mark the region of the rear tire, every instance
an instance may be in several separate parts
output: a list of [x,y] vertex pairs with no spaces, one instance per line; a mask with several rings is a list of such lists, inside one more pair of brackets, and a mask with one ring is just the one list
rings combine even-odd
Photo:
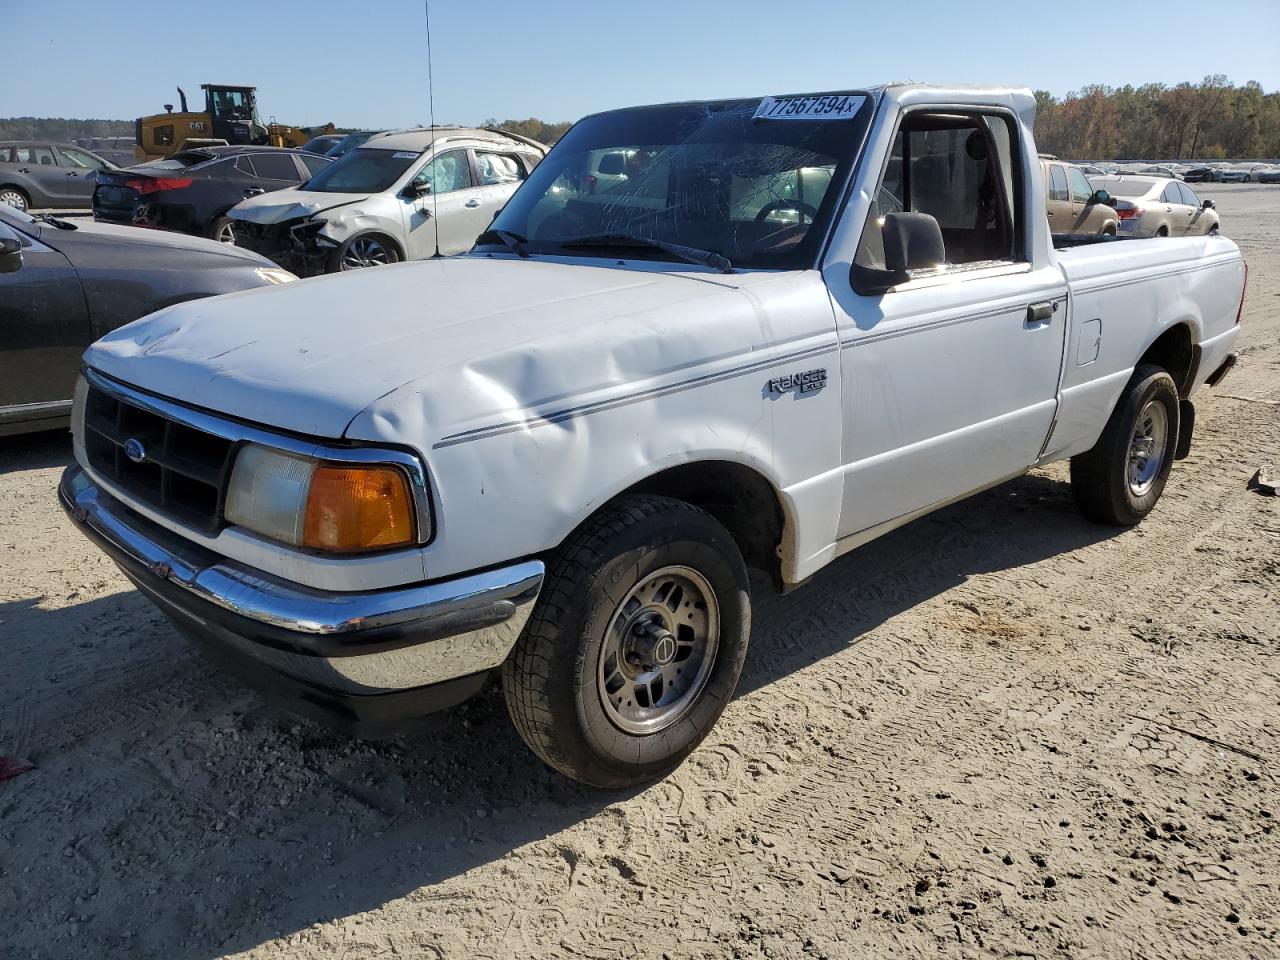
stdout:
[[732,696],[744,662],[750,631],[750,603],[746,570],[740,551],[728,531],[708,513],[681,501],[659,496],[626,496],[603,508],[564,543],[549,563],[544,589],[530,621],[502,670],[504,696],[514,725],[530,749],[553,769],[592,786],[614,788],[637,785],[662,777],[681,763],[707,735]]
[[1133,526],[1150,513],[1161,495],[1173,464],[1179,433],[1179,399],[1176,386],[1168,371],[1152,364],[1140,364],[1136,369],[1100,437],[1092,449],[1071,459],[1070,468],[1072,490],[1079,507],[1086,517],[1100,523],[1119,526]]
[[30,198],[25,192],[19,188],[11,186],[0,187],[0,204],[6,204],[14,207],[22,211],[28,210],[30,206]]
[[236,241],[234,230],[234,222],[231,218],[223,216],[216,219],[211,226],[209,232],[209,238],[219,242],[235,245]]

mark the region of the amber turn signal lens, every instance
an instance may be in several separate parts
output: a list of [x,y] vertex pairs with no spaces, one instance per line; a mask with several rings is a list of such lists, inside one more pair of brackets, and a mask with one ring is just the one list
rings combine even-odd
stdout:
[[330,551],[358,551],[385,548],[411,543],[414,538],[413,506],[406,478],[399,469],[387,466],[343,467],[320,464],[315,470],[310,483],[304,521],[303,546]]

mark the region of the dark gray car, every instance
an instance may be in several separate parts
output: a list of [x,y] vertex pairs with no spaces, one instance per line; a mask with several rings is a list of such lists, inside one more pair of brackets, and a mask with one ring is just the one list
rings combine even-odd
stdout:
[[86,346],[109,331],[174,303],[292,280],[294,276],[247,250],[198,238],[81,221],[77,223],[48,216],[38,219],[9,207],[0,206],[0,436],[59,427],[68,421],[75,378]]
[[113,165],[90,151],[73,145],[38,141],[0,141],[0,205],[8,205],[23,210],[33,207],[60,208],[88,208],[94,191],[97,171],[105,169],[113,169]]

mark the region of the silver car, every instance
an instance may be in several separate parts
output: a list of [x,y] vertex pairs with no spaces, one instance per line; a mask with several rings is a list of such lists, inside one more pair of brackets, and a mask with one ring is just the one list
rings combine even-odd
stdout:
[[1091,177],[1090,182],[1094,189],[1110,193],[1118,220],[1120,237],[1170,237],[1193,236],[1219,233],[1220,221],[1213,200],[1201,200],[1185,182],[1163,178],[1137,176]]
[[246,199],[230,210],[237,243],[262,254],[300,275],[311,275],[466,252],[547,151],[544,145],[523,137],[482,129],[436,127],[376,135],[300,186]]
[[1269,164],[1253,161],[1233,164],[1218,170],[1218,181],[1223,182],[1251,182],[1257,179],[1258,175],[1269,168]]

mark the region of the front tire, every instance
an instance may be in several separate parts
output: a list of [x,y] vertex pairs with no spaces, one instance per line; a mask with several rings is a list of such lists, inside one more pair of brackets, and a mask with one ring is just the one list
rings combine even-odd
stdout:
[[524,741],[549,767],[594,787],[616,788],[646,783],[667,774],[684,760],[709,732],[733,694],[742,668],[750,634],[750,603],[745,563],[730,533],[708,513],[683,502],[659,496],[626,496],[605,507],[570,537],[549,563],[546,582],[533,616],[503,668],[503,691],[511,718]]
[[397,247],[386,238],[378,234],[362,234],[349,239],[332,253],[330,263],[330,272],[341,272],[396,263],[401,259]]
[[1071,459],[1070,472],[1073,493],[1082,513],[1096,522],[1119,526],[1134,526],[1152,511],[1162,492],[1173,464],[1179,431],[1179,397],[1173,378],[1163,368],[1150,364],[1140,364],[1136,369],[1100,437],[1092,449]]

